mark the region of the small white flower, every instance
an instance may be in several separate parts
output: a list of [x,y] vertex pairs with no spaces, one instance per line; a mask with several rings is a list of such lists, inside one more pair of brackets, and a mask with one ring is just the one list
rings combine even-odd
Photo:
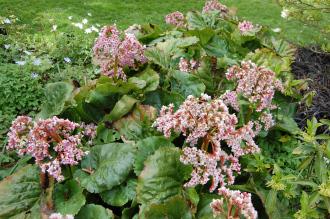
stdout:
[[84,24],[87,24],[88,22],[88,20],[86,18],[82,20],[83,25]]
[[90,13],[86,14],[89,16],[92,16],[92,14]]
[[68,19],[71,20],[72,20],[73,16],[69,16]]
[[12,45],[6,44],[5,43],[4,48],[8,50],[11,46]]
[[65,57],[64,60],[65,62],[70,63],[71,61],[72,60],[68,57]]
[[57,29],[57,25],[52,25],[52,29],[51,32],[55,32]]
[[289,10],[287,9],[283,9],[281,12],[281,17],[283,18],[287,18],[289,15]]
[[34,72],[31,73],[31,78],[35,79],[36,78],[39,76],[38,73]]
[[74,23],[74,26],[78,27],[79,29],[83,29],[83,24],[81,23]]
[[26,50],[22,51],[27,55],[31,55],[32,53]]
[[91,28],[87,28],[86,30],[85,28],[85,33],[87,34],[92,33],[92,29]]
[[3,22],[6,24],[11,24],[11,20],[7,18],[6,19],[5,18]]
[[33,61],[33,65],[37,66],[41,65],[41,59],[37,58]]
[[93,25],[92,24],[91,29],[92,31],[99,32],[99,29],[97,28]]
[[97,23],[96,26],[99,27],[100,27],[100,24]]
[[281,31],[281,28],[276,28],[272,29],[273,32],[277,32],[276,33]]
[[18,65],[23,66],[26,64],[26,61],[16,61],[15,63]]

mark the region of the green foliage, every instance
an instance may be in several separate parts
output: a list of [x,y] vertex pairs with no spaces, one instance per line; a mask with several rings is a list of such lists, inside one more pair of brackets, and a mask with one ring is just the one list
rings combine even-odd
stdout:
[[39,182],[39,176],[37,166],[27,165],[14,174],[0,182],[0,192],[2,197],[0,201],[0,218],[7,218],[26,213],[33,210],[35,205],[37,205],[40,199],[41,190]]
[[154,203],[161,203],[166,201],[173,196],[183,194],[182,185],[184,181],[189,177],[190,172],[190,168],[182,164],[179,160],[180,153],[177,148],[169,147],[161,147],[152,155],[145,161],[145,166],[138,179],[137,190],[137,198],[138,202],[142,204],[147,205]]
[[75,215],[79,212],[80,208],[85,204],[85,197],[83,194],[83,190],[76,181],[72,180],[68,181],[66,181],[65,184],[57,184],[55,188],[54,195],[54,199],[55,207],[59,213],[63,214],[64,215],[68,214]]
[[76,218],[81,219],[110,219],[114,218],[114,216],[111,210],[105,208],[100,205],[91,204],[87,204],[82,208],[76,217]]
[[[111,144],[100,145],[94,146],[89,154],[82,163],[82,170],[77,170],[75,173],[75,177],[80,183],[82,187],[87,189],[90,193],[99,193],[113,188],[114,187],[119,185],[126,180],[129,174],[132,169],[135,156],[135,149],[134,145],[121,143],[109,143]],[[89,173],[87,173],[83,170],[89,170]]]
[[1,143],[7,131],[10,126],[11,122],[16,116],[21,115],[28,114],[33,115],[39,111],[41,104],[43,100],[43,91],[42,86],[37,79],[32,78],[31,72],[27,72],[23,69],[16,65],[10,64],[0,64],[0,93],[1,97],[0,102],[0,141]]
[[[190,12],[186,15],[187,28],[167,27],[166,32],[151,23],[137,27],[135,34],[145,44],[148,63],[135,69],[123,69],[128,76],[126,81],[98,75],[99,70],[92,65],[91,48],[95,34],[86,35],[78,31],[66,32],[56,31],[44,37],[1,37],[0,45],[11,43],[12,47],[5,52],[1,47],[0,58],[4,58],[6,64],[0,66],[5,76],[0,78],[1,93],[5,98],[0,103],[1,115],[9,116],[2,121],[9,121],[19,114],[35,114],[39,109],[44,86],[45,96],[40,112],[36,118],[48,118],[55,115],[72,121],[97,124],[97,135],[94,140],[83,144],[83,149],[89,152],[78,166],[63,167],[65,181],[54,184],[49,180],[44,187],[43,179],[38,177],[39,170],[27,164],[35,161],[29,157],[18,159],[5,150],[0,153],[0,191],[6,198],[0,201],[0,218],[11,216],[37,218],[45,213],[43,209],[53,205],[52,211],[72,215],[76,218],[116,218],[120,215],[124,218],[212,218],[213,214],[210,205],[213,199],[223,198],[214,194],[206,194],[210,184],[187,189],[184,185],[190,177],[191,167],[183,164],[180,160],[185,135],[179,136],[173,132],[172,138],[165,138],[152,126],[162,106],[172,104],[176,110],[189,95],[198,96],[204,93],[216,98],[235,85],[226,79],[225,73],[228,68],[247,59],[273,70],[285,86],[284,94],[275,94],[274,102],[278,107],[274,112],[275,126],[267,132],[260,133],[255,139],[262,151],[258,154],[241,157],[242,173],[230,188],[253,193],[253,201],[261,218],[326,218],[330,211],[330,185],[329,181],[330,137],[326,134],[320,134],[320,127],[329,127],[329,120],[308,120],[306,129],[300,130],[294,119],[298,101],[311,100],[312,96],[303,96],[300,91],[306,89],[308,83],[303,80],[294,80],[291,71],[295,48],[284,40],[279,39],[265,26],[246,36],[239,33],[238,20],[231,12],[225,17],[221,17],[215,12],[210,13]],[[200,67],[188,73],[179,70],[180,58],[199,60]],[[247,102],[240,99],[239,125],[243,125],[250,116]],[[21,71],[39,73],[35,78],[20,75]],[[25,66],[9,64],[18,60],[27,61]],[[34,65],[35,58],[40,58],[42,65]],[[2,135],[9,125],[4,122]],[[68,56],[72,62],[63,61]],[[23,54],[30,50],[33,54]]]

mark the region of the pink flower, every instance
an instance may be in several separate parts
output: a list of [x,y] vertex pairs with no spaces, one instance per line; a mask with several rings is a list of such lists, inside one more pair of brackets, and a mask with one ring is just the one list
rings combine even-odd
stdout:
[[184,15],[181,12],[177,11],[172,13],[171,13],[167,15],[166,14],[165,20],[167,24],[169,24],[173,25],[177,27],[185,27],[185,23],[186,23]]
[[[178,133],[182,133],[186,138],[186,142],[193,146],[197,145],[198,142],[202,142],[201,150],[194,147],[187,147],[183,149],[183,154],[180,159],[184,164],[189,164],[193,166],[193,171],[189,182],[184,186],[195,186],[199,184],[205,185],[210,179],[213,181],[209,191],[215,190],[219,185],[223,186],[234,183],[234,173],[240,173],[240,165],[238,161],[239,157],[247,154],[259,152],[259,148],[254,141],[257,131],[255,123],[251,121],[237,129],[237,118],[235,114],[231,114],[222,99],[212,99],[207,94],[203,94],[198,98],[189,95],[176,112],[174,112],[174,107],[172,103],[168,107],[163,106],[160,112],[160,116],[156,120],[153,126],[157,128],[158,131],[163,132],[164,136],[170,137],[172,130]],[[224,142],[227,146],[226,153],[222,146]],[[229,155],[227,149],[230,148]]]
[[234,110],[239,111],[239,107],[238,98],[236,92],[232,91],[229,91],[229,90],[225,92],[221,97],[221,98],[224,102],[226,104],[232,107]]
[[74,219],[74,216],[69,214],[67,215],[63,215],[60,213],[52,213],[49,217],[49,219]]
[[264,125],[264,129],[267,131],[272,127],[276,124],[275,123],[273,119],[272,114],[263,112],[259,118],[259,119]]
[[254,25],[249,21],[242,21],[244,22],[239,22],[238,27],[240,31],[241,34],[244,35],[248,34],[250,32],[254,29]]
[[180,71],[185,72],[191,72],[197,69],[198,69],[199,65],[199,62],[193,59],[190,60],[190,61],[186,59],[181,57],[180,59],[179,66]]
[[136,35],[126,33],[122,40],[120,36],[120,33],[115,25],[112,26],[104,27],[101,32],[93,48],[94,54],[94,59],[97,64],[100,65],[102,73],[110,77],[126,79],[126,76],[123,70],[126,67],[137,68],[139,63],[145,63],[147,60],[144,55],[144,51],[145,47],[139,43],[135,36]]
[[223,14],[227,14],[228,13],[228,9],[225,5],[221,4],[218,0],[210,0],[206,2],[203,8],[203,13],[206,13],[212,11],[218,11]]
[[[13,123],[8,134],[9,140],[7,147],[7,149],[16,149],[19,155],[28,154],[35,158],[36,164],[40,166],[42,172],[46,172],[58,181],[64,180],[64,178],[61,173],[61,165],[77,165],[80,160],[86,155],[81,148],[81,141],[86,130],[84,130],[82,134],[81,131],[77,130],[81,126],[78,124],[64,119],[60,119],[54,116],[53,118],[32,122],[31,117],[25,117],[19,116]],[[87,130],[88,133],[91,132]]]
[[241,67],[235,65],[228,69],[226,76],[228,80],[233,80],[237,82],[236,90],[235,91],[237,95],[242,94],[246,98],[252,103],[257,105],[256,111],[260,112],[265,109],[272,109],[277,107],[272,104],[272,100],[274,96],[276,90],[283,91],[283,87],[281,82],[277,79],[274,72],[264,67],[259,67],[254,63],[250,61],[242,61]]
[[[248,219],[256,219],[258,215],[256,210],[254,208],[251,199],[251,194],[246,192],[241,192],[237,190],[230,190],[224,187],[221,187],[218,191],[219,195],[224,196],[224,199],[226,199],[227,207],[227,209],[234,209],[236,210],[231,213],[237,216],[241,215]],[[227,217],[227,211],[224,215],[223,202],[223,198],[221,199],[214,199],[210,205],[213,211],[214,216],[226,215]],[[229,215],[231,219],[233,215]]]

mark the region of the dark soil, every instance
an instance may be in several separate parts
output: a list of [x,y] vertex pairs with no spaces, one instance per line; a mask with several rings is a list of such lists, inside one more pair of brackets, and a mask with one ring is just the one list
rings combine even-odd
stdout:
[[309,91],[316,90],[316,95],[313,100],[312,106],[308,107],[302,104],[298,108],[296,116],[296,121],[300,127],[304,127],[306,123],[307,119],[311,119],[314,115],[318,119],[330,119],[330,53],[325,53],[315,52],[309,49],[303,48],[299,48],[297,51],[295,61],[292,65],[292,69],[293,73],[297,79],[310,79],[309,86]]

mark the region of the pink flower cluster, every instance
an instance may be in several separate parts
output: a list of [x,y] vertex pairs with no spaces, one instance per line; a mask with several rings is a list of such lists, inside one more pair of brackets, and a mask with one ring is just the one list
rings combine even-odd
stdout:
[[179,160],[186,165],[192,165],[193,169],[190,181],[185,184],[186,187],[193,187],[199,184],[205,185],[212,178],[212,184],[209,190],[212,192],[220,185],[221,187],[228,184],[230,185],[234,183],[234,172],[239,173],[241,168],[237,157],[230,155],[223,151],[219,151],[216,153],[211,154],[199,149],[195,147],[186,147],[183,149],[183,153]]
[[[236,128],[237,124],[237,118],[235,114],[230,114],[228,108],[221,99],[214,99],[203,93],[200,98],[189,96],[175,113],[174,108],[172,104],[167,107],[163,106],[160,112],[160,117],[157,118],[154,124],[158,131],[163,132],[164,136],[169,137],[172,130],[183,133],[184,136],[187,136],[186,142],[193,146],[197,144],[200,139],[203,139],[201,148],[205,150],[198,150],[195,148],[185,148],[181,160],[184,164],[191,164],[194,168],[191,179],[185,186],[193,186],[199,184],[204,184],[212,177],[212,185],[210,189],[212,192],[216,187],[234,183],[234,172],[240,173],[240,165],[238,161],[239,157],[246,154],[259,152],[259,148],[256,144],[253,139],[259,132],[255,123],[251,121],[239,128]],[[231,150],[232,154],[228,155],[222,148],[223,141]],[[207,152],[210,144],[212,152]]]
[[197,69],[198,69],[199,65],[199,62],[193,59],[190,60],[190,61],[184,58],[180,58],[179,67],[180,71],[185,72],[191,72]]
[[221,215],[230,215],[230,218],[237,219],[239,219],[241,214],[242,215],[248,219],[256,219],[258,215],[256,210],[254,208],[251,199],[251,194],[246,192],[241,192],[237,190],[230,190],[224,187],[221,187],[218,191],[219,195],[223,195],[225,199],[227,204],[227,213],[223,212],[226,210],[222,207],[224,206],[224,202],[223,198],[219,199],[214,199],[210,205],[213,211],[214,217]]
[[166,14],[165,21],[168,25],[169,24],[173,25],[177,27],[185,27],[186,22],[185,19],[184,15],[181,12],[177,11],[175,12],[173,12],[167,15]]
[[49,219],[74,219],[74,216],[69,214],[67,215],[63,215],[59,213],[52,213],[49,217]]
[[[260,112],[265,109],[273,109],[277,107],[271,103],[274,96],[276,90],[283,92],[283,88],[282,84],[280,80],[276,79],[274,72],[264,67],[259,67],[254,63],[250,61],[242,61],[241,67],[236,65],[228,69],[226,76],[228,80],[237,80],[237,86],[235,91],[237,95],[241,94],[251,102],[257,104],[256,111]],[[233,102],[234,106],[237,103]]]
[[254,30],[254,25],[249,21],[242,21],[244,22],[239,22],[238,27],[240,31],[241,34],[244,35],[245,35]]
[[134,34],[130,34],[126,33],[123,40],[120,36],[120,33],[115,25],[109,26],[103,28],[93,48],[95,62],[100,65],[102,73],[110,77],[126,79],[126,76],[123,69],[126,67],[138,68],[138,63],[145,63],[147,60],[144,54],[145,47],[137,40]]
[[53,118],[42,120],[40,120],[33,122],[31,118],[26,116],[20,116],[15,120],[14,120],[8,134],[9,141],[8,142],[7,149],[11,150],[16,149],[19,155],[28,154],[35,158],[36,164],[40,166],[42,172],[46,172],[58,181],[60,181],[64,179],[61,172],[61,165],[77,165],[85,154],[85,152],[80,148],[83,135],[86,130],[82,132],[77,129],[82,127],[78,124],[64,119],[60,119],[54,116]]
[[228,9],[225,5],[221,4],[218,0],[210,0],[206,2],[203,8],[203,13],[206,13],[212,11],[218,11],[222,14],[226,14],[228,13]]

